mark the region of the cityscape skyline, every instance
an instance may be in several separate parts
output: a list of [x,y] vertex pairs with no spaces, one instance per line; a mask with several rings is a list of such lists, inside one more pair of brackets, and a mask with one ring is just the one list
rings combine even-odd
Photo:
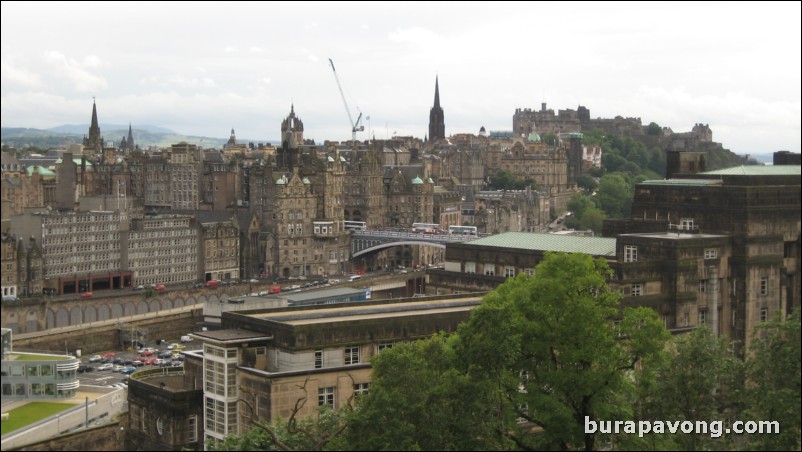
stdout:
[[180,4],[101,3],[53,4],[3,2],[2,7],[2,126],[43,128],[88,123],[91,99],[96,96],[101,122],[157,125],[188,135],[227,137],[233,127],[238,138],[279,141],[279,125],[293,105],[306,127],[305,136],[319,141],[351,139],[351,128],[328,58],[333,59],[353,120],[362,112],[366,131],[357,133],[358,139],[427,134],[429,110],[433,106],[435,79],[439,78],[441,104],[445,114],[445,134],[476,133],[482,125],[488,130],[511,130],[515,108],[540,109],[542,102],[555,111],[586,106],[593,117],[633,116],[687,133],[695,123],[709,124],[715,140],[738,154],[771,152],[783,149],[800,153],[802,112],[800,66],[800,3],[734,4],[724,9],[714,3],[690,4],[499,4],[453,8],[443,3],[416,9],[394,3],[378,5],[322,3],[300,9],[292,4],[211,3],[188,10]]

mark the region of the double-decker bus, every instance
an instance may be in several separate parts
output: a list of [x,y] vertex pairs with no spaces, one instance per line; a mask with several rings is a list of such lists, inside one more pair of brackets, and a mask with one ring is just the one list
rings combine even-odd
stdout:
[[344,226],[345,230],[366,230],[366,222],[358,221],[345,220],[344,222]]
[[471,226],[451,225],[448,230],[449,234],[456,235],[464,235],[477,236],[477,226]]
[[439,232],[439,224],[419,223],[412,223],[412,232],[419,233],[430,234],[434,234]]

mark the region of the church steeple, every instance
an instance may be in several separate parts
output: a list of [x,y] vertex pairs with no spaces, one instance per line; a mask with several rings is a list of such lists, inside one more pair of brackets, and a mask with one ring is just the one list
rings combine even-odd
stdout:
[[93,97],[93,106],[91,122],[88,134],[89,135],[84,137],[83,143],[85,148],[92,149],[98,152],[102,151],[102,139],[98,122],[96,104]]
[[132,126],[130,122],[129,123],[129,127],[128,136],[126,144],[129,151],[133,151],[135,150],[135,146],[132,131]]
[[439,77],[436,76],[436,80],[434,104],[430,111],[429,131],[428,138],[428,142],[435,142],[440,139],[445,139],[444,112],[440,105],[439,88]]
[[435,91],[434,104],[434,108],[440,108],[439,89],[439,78],[440,77],[436,76],[436,84]]

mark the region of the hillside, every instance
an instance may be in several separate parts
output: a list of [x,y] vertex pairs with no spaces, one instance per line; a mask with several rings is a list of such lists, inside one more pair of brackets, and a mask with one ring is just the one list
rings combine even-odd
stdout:
[[[65,148],[72,144],[81,144],[85,132],[80,134],[57,132],[49,130],[26,128],[8,128],[2,127],[0,131],[0,140],[2,144],[21,149],[33,147],[45,150],[55,148]],[[182,135],[171,131],[165,132],[159,132],[134,128],[133,133],[135,143],[141,148],[156,147],[166,147],[184,141],[189,143],[201,145],[207,148],[220,148],[227,142],[229,138],[200,137]],[[127,137],[128,129],[126,125],[124,129],[108,130],[101,129],[104,140],[113,142],[118,146],[123,137]],[[88,126],[84,130],[88,130]]]

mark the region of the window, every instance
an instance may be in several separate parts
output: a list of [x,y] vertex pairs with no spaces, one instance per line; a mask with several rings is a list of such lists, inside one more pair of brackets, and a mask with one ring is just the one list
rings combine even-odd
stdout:
[[768,278],[763,276],[760,280],[760,295],[764,296],[769,294],[768,293]]
[[317,368],[322,368],[323,366],[323,350],[321,349],[316,349],[314,353],[314,366],[317,370]]
[[483,265],[484,269],[484,275],[490,276],[494,276],[495,274],[495,265],[491,263],[487,263]]
[[255,356],[261,356],[266,354],[266,347],[256,347],[255,350]]
[[705,293],[706,291],[707,284],[707,280],[699,280],[699,292],[701,293]]
[[682,218],[680,222],[680,230],[693,230],[694,228],[694,220],[691,218]]
[[357,364],[360,362],[360,358],[359,347],[346,347],[345,350],[345,365]]
[[631,284],[630,295],[633,296],[641,296],[643,293],[643,286],[641,283]]
[[367,394],[369,387],[370,383],[359,383],[353,385],[354,389],[354,393],[355,397],[359,397],[360,395]]
[[188,417],[188,429],[187,427],[188,435],[188,439],[191,444],[197,441],[197,415],[192,415]]
[[704,250],[704,258],[707,259],[712,259],[717,258],[717,249],[715,248],[708,248]]
[[505,266],[505,277],[509,277],[507,278],[514,277],[515,275],[515,268],[512,266]]
[[530,268],[528,268],[524,270],[525,274],[530,277],[534,275],[535,274],[535,270]]
[[685,312],[687,313],[684,313],[684,317],[683,324],[685,327],[689,326],[689,313]]
[[701,325],[706,323],[706,315],[707,311],[705,310],[700,310],[698,314],[698,324]]
[[765,322],[768,321],[768,308],[761,308],[760,311],[760,320],[761,322]]
[[380,352],[386,349],[392,348],[393,344],[391,343],[379,343],[377,348],[378,350],[378,352]]
[[319,402],[319,406],[328,405],[335,409],[334,399],[335,393],[335,387],[327,387],[325,388],[319,388],[318,391]]
[[624,248],[624,262],[637,262],[637,257],[638,251],[637,246],[627,245]]
[[465,271],[463,271],[467,274],[473,274],[476,272],[475,267],[475,262],[465,262]]

